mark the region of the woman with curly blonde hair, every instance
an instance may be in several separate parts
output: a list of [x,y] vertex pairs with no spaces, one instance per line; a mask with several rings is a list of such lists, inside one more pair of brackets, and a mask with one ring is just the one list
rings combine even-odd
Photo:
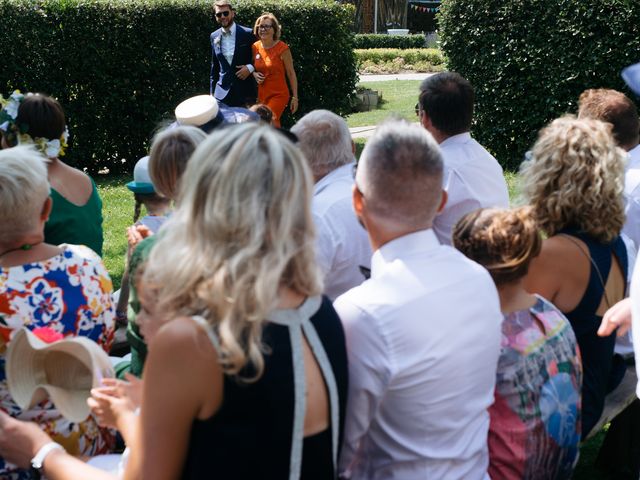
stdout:
[[625,296],[628,261],[626,248],[620,233],[625,220],[623,198],[625,152],[616,146],[610,126],[597,120],[577,119],[567,116],[555,120],[541,131],[532,151],[532,158],[523,164],[521,171],[524,197],[532,207],[535,218],[548,238],[543,243],[541,253],[532,263],[525,283],[528,291],[542,295],[556,305],[569,319],[576,335],[581,351],[584,372],[582,437],[585,438],[601,416],[605,395],[619,383],[624,373],[624,365],[614,362],[615,334],[605,338],[598,337],[597,332],[604,312]]
[[582,384],[582,369],[575,335],[565,316],[546,298],[526,292],[523,281],[531,262],[541,251],[542,239],[529,206],[510,210],[492,209],[480,209],[466,215],[456,225],[453,232],[453,244],[463,254],[487,268],[497,286],[503,314],[501,352],[498,364],[494,404],[490,408],[490,425],[488,439],[490,461],[488,472],[491,478],[510,479],[570,479],[578,457],[580,437],[580,392]]

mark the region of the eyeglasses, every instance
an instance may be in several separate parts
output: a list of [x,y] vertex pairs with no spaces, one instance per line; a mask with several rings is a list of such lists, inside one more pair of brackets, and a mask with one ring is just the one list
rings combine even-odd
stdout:
[[215,14],[216,18],[227,17],[229,16],[230,12],[229,10],[224,10],[226,11],[216,12]]
[[272,28],[273,26],[274,25],[266,24],[262,24],[258,26],[259,31],[260,30],[267,30]]

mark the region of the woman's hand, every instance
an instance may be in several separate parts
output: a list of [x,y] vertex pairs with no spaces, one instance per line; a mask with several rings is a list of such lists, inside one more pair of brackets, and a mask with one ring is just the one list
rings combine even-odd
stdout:
[[87,401],[93,414],[97,417],[99,424],[106,427],[121,429],[119,425],[139,408],[141,402],[142,381],[131,375],[127,375],[127,382],[114,379],[103,379],[103,387],[92,389],[91,396]]
[[50,437],[35,423],[17,420],[0,410],[0,454],[6,461],[26,469],[30,467],[31,460],[40,449],[44,445],[52,441]]
[[290,103],[290,107],[291,113],[295,113],[298,109],[298,101],[297,97],[291,97]]
[[255,71],[253,73],[254,79],[255,79],[257,84],[261,84],[264,82],[265,76],[265,75],[259,72]]
[[622,336],[628,331],[631,325],[632,314],[631,313],[631,298],[627,298],[620,301],[606,311],[604,315],[600,326],[597,332],[598,335],[602,337],[606,337],[612,334],[617,328],[617,336]]
[[147,226],[143,225],[134,225],[127,228],[126,234],[129,247],[129,254],[133,251],[138,244],[144,239],[154,234]]

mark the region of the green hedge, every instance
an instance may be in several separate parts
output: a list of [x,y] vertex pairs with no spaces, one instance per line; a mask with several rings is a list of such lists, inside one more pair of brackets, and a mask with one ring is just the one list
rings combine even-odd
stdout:
[[424,35],[420,34],[414,34],[405,36],[401,35],[373,34],[355,34],[355,48],[358,49],[391,48],[410,49],[422,48],[425,47],[426,40]]
[[411,64],[422,62],[428,62],[434,65],[440,65],[444,63],[444,59],[440,50],[436,49],[428,49],[424,48],[418,49],[394,49],[388,48],[384,49],[359,49],[355,50],[355,54],[358,61],[370,61],[374,63],[380,63],[392,61],[398,58],[402,58],[406,63]]
[[[178,102],[195,94],[208,93],[210,56],[209,33],[217,28],[212,12],[212,1],[194,0],[43,0],[0,0],[0,16],[4,38],[0,68],[0,92],[6,95],[15,89],[48,93],[60,99],[68,116],[71,139],[67,159],[93,173],[106,167],[113,173],[131,171],[136,160],[145,154],[149,139],[160,122],[169,118]],[[263,11],[272,11],[283,24],[282,39],[290,45],[299,83],[300,109],[296,117],[316,108],[327,108],[343,115],[350,109],[349,95],[354,90],[357,78],[351,30],[355,7],[322,0],[297,1],[293,0],[271,1],[248,0],[237,5],[236,22],[250,27]],[[288,115],[282,120],[290,125],[294,120]],[[331,18],[330,42],[326,25]]]
[[457,71],[470,80],[476,89],[477,99],[474,135],[493,152],[503,166],[513,168],[518,166],[525,152],[533,143],[540,128],[555,117],[567,112],[575,112],[578,96],[584,89],[602,87],[625,90],[619,73],[623,67],[640,60],[640,2],[632,0],[468,0],[443,0],[440,13],[440,34],[449,69]]

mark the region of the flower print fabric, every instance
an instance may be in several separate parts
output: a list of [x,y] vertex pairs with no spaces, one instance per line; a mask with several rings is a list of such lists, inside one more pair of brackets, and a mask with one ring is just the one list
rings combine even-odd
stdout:
[[[93,416],[80,423],[73,423],[62,417],[49,400],[45,400],[27,411],[22,411],[14,402],[7,388],[5,370],[6,347],[13,332],[26,326],[43,340],[49,342],[63,337],[82,336],[92,339],[108,351],[113,340],[114,328],[114,309],[111,298],[112,282],[100,258],[88,247],[62,244],[62,253],[47,260],[4,269],[0,267],[0,408],[16,418],[36,422],[71,454],[91,456],[107,452],[112,448],[114,439],[112,431],[99,428]],[[0,458],[0,479],[31,479],[29,472],[17,469]]]
[[496,381],[495,402],[490,409],[490,428],[488,441],[490,453],[489,474],[491,478],[510,479],[570,479],[578,459],[581,428],[580,417],[580,394],[582,383],[582,368],[576,339],[570,324],[559,310],[544,298],[538,296],[536,304],[528,310],[518,311],[505,316],[502,327],[502,343]]

